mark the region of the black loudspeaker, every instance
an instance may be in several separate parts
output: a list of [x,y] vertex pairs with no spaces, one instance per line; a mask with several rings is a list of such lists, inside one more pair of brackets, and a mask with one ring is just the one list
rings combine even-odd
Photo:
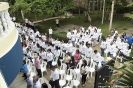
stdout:
[[109,77],[111,74],[112,70],[110,69],[109,68],[107,65],[112,66],[114,66],[115,61],[113,60],[111,60],[108,62],[102,67],[96,71],[95,77],[94,88],[111,88],[105,85],[105,83],[109,81]]

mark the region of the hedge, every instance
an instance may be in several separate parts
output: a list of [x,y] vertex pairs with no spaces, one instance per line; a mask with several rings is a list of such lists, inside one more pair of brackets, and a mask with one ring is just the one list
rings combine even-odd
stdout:
[[53,38],[57,39],[55,38],[58,38],[61,42],[63,39],[66,44],[68,41],[66,36],[66,32],[60,32],[58,33],[54,32],[53,34]]

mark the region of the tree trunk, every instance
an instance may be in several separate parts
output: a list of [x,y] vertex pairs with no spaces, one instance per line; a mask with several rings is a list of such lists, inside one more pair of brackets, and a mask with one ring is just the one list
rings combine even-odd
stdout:
[[104,17],[105,7],[105,0],[103,0],[103,8],[102,19],[101,25],[102,25],[104,21]]
[[95,7],[95,0],[92,0],[92,10],[94,13]]
[[97,0],[97,12],[98,10],[98,6],[99,0]]
[[109,32],[111,30],[112,26],[113,17],[114,9],[114,4],[115,0],[112,0],[112,1],[111,13],[109,14],[111,14],[110,19]]
[[102,10],[102,1],[104,0],[100,0],[100,7],[99,14]]
[[91,24],[91,18],[88,12],[87,17],[88,20]]
[[21,11],[21,15],[23,20],[24,20],[24,14],[22,10]]

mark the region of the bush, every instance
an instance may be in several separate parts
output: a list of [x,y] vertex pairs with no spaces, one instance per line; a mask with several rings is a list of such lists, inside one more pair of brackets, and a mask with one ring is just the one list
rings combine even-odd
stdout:
[[63,39],[66,44],[68,41],[66,36],[66,32],[55,33],[54,31],[53,36],[53,38],[57,39],[55,38],[58,38],[61,42]]
[[35,29],[38,29],[40,33],[48,33],[48,30],[43,28],[43,26],[39,25],[35,25]]
[[116,11],[116,13],[120,13],[121,14],[125,13],[129,13],[133,11],[133,7],[129,7],[117,6]]

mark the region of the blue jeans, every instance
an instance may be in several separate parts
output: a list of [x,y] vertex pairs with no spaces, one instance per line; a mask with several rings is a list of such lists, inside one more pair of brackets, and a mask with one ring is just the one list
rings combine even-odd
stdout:
[[75,41],[72,41],[73,47],[75,47]]
[[96,62],[95,70],[99,69],[98,68],[98,63],[100,62]]
[[101,56],[104,56],[104,50],[106,49],[101,48]]

